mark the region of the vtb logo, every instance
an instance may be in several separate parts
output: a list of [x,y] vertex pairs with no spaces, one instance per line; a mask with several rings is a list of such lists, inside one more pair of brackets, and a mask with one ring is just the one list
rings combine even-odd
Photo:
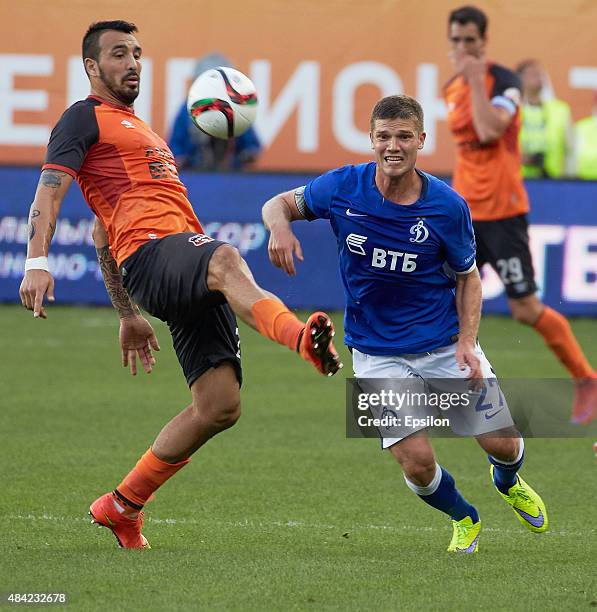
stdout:
[[347,236],[346,241],[347,246],[350,252],[361,255],[366,255],[363,245],[366,241],[368,237],[352,233]]
[[421,219],[409,229],[409,233],[415,235],[408,240],[414,243],[421,243],[428,239],[429,233],[428,229],[424,225],[423,219]]
[[[415,271],[417,267],[416,262],[417,254],[383,249],[374,247],[372,251],[371,262],[371,266],[375,268],[388,268],[391,272],[399,269],[403,272],[409,273]],[[350,252],[358,255],[367,256],[364,245],[368,237],[352,233],[346,237],[346,244]]]
[[205,234],[196,234],[188,238],[188,242],[192,244],[197,247],[199,247],[206,243],[213,241],[214,239],[209,236]]

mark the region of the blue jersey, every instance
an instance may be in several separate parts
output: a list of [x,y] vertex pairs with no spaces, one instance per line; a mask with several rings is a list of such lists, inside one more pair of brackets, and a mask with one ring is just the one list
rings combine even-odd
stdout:
[[306,185],[304,195],[306,207],[302,210],[307,219],[323,218],[329,219],[337,239],[340,270],[346,300],[345,323],[345,341],[348,346],[370,355],[393,355],[424,352],[450,344],[459,329],[455,300],[455,273],[471,272],[475,267],[475,241],[469,209],[463,198],[437,178],[419,171],[423,183],[420,198],[412,205],[401,205],[385,200],[375,184],[376,163],[372,162],[355,166],[346,166],[321,175]]

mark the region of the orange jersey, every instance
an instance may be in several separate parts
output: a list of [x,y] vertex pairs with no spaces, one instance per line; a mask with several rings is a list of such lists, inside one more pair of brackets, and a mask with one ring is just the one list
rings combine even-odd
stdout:
[[187,190],[179,179],[173,156],[166,143],[127,107],[115,105],[96,96],[89,96],[86,100],[77,102],[66,110],[52,132],[43,169],[57,169],[68,173],[76,179],[89,206],[102,223],[108,234],[111,253],[119,265],[145,242],[172,234],[190,231],[203,234],[202,228],[187,197]]
[[475,131],[472,118],[472,104],[470,86],[461,75],[448,82],[444,88],[444,96],[448,109],[448,123],[457,146],[457,158],[452,187],[468,201],[473,220],[480,221],[503,219],[526,213],[529,209],[528,198],[522,181],[518,135],[520,127],[520,113],[519,109],[520,85],[518,78],[512,71],[495,64],[488,64],[485,80],[487,95],[493,105],[504,108],[512,115],[512,120],[500,138],[493,142],[482,144]]

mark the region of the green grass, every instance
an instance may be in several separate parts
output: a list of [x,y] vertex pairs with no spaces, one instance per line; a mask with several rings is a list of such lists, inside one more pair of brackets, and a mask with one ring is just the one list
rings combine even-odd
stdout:
[[[273,346],[246,328],[241,328],[244,358],[243,415],[238,425],[208,443],[149,506],[145,533],[153,545],[152,551],[121,551],[109,531],[90,527],[86,515],[90,501],[116,485],[150,443],[164,423],[188,403],[188,394],[164,324],[155,322],[162,347],[154,373],[133,378],[120,366],[116,319],[112,310],[50,307],[50,320],[35,320],[19,307],[0,306],[0,405],[2,481],[0,501],[0,591],[67,591],[72,608],[80,610],[127,609],[163,610],[480,609],[587,610],[597,605],[597,573],[595,569],[597,464],[591,449],[592,439],[528,439],[525,477],[542,493],[550,511],[551,531],[542,536],[526,532],[490,485],[486,459],[472,440],[435,439],[439,460],[452,471],[465,495],[479,507],[484,525],[478,556],[450,556],[444,551],[452,533],[447,520],[408,492],[396,463],[374,441],[344,438],[344,378],[323,379],[283,348]],[[501,376],[562,377],[565,373],[534,332],[504,318],[485,318],[480,335],[487,354]],[[597,362],[597,322],[587,319],[572,324],[593,362]],[[350,374],[349,357],[344,350],[345,374]]]

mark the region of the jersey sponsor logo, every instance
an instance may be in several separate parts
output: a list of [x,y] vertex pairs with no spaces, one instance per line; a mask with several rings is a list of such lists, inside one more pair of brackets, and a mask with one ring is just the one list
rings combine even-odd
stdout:
[[155,233],[148,233],[148,237],[153,240],[158,239],[158,235]]
[[410,242],[417,243],[421,243],[428,239],[429,233],[428,229],[425,227],[423,219],[421,219],[409,229],[411,235],[412,234],[415,236],[410,238]]
[[122,120],[121,123],[125,128],[134,129],[136,126],[134,124],[127,120]]
[[192,244],[197,247],[199,247],[205,244],[214,240],[214,239],[209,236],[205,234],[196,234],[188,238],[188,242]]
[[[375,268],[384,268],[388,267],[390,271],[396,271],[399,259],[401,260],[400,268],[402,272],[413,272],[416,268],[416,262],[417,254],[381,249],[374,246],[372,254],[371,266]],[[349,251],[355,254],[366,256],[366,252],[363,245],[368,239],[368,237],[352,233],[346,237],[346,243]]]
[[363,245],[367,239],[367,237],[352,233],[347,236],[346,241],[347,246],[350,252],[361,255],[365,256],[366,254]]
[[380,248],[374,248],[373,250],[371,266],[377,268],[384,268],[389,267],[389,271],[395,271],[399,260],[401,260],[401,271],[406,273],[413,272],[416,268],[416,263],[415,259],[419,256],[416,254],[382,249]]
[[369,215],[357,213],[351,211],[350,208],[347,208],[346,211],[346,215],[348,216],[365,217]]

